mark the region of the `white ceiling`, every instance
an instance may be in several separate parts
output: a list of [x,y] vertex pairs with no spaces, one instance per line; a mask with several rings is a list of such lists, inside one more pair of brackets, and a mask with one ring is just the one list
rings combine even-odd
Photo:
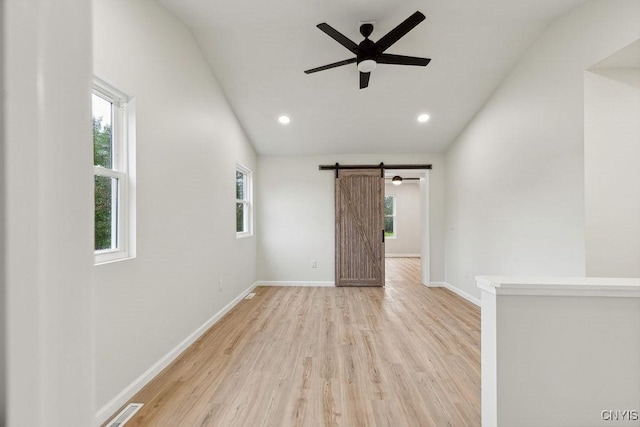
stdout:
[[[327,154],[435,152],[445,150],[489,97],[529,46],[552,19],[584,0],[277,0],[267,1],[245,0],[157,0],[178,16],[191,28],[240,122],[259,154]],[[372,72],[369,88],[358,89],[358,72],[355,64],[307,75],[304,70],[350,58],[353,54],[315,27],[323,21],[358,43],[362,40],[359,30],[360,21],[376,22],[371,38],[374,42],[418,9],[428,18],[389,49],[386,53],[433,58],[427,67],[380,65]],[[432,116],[428,122],[420,125],[415,118],[424,111]],[[285,127],[276,120],[280,114],[290,115],[291,123]]]

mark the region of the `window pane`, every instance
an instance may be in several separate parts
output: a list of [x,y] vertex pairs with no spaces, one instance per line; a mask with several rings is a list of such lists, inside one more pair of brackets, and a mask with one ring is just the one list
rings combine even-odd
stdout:
[[236,199],[240,200],[244,200],[245,184],[245,178],[244,180],[245,174],[241,173],[243,172],[236,171]]
[[112,168],[113,160],[112,127],[113,109],[112,103],[101,97],[94,94],[92,96],[93,128],[94,164],[100,166],[107,168]]
[[384,224],[385,236],[393,236],[394,234],[394,229],[393,224],[394,218],[392,217],[385,217],[384,220]]
[[118,180],[114,178],[102,176],[94,176],[94,183],[95,213],[95,250],[113,249],[117,248],[116,232],[117,216],[117,198]]
[[384,203],[384,212],[385,216],[390,216],[394,214],[393,209],[393,196],[385,196]]
[[245,228],[245,221],[244,219],[245,215],[244,208],[244,204],[242,203],[236,203],[236,231],[238,232],[242,232],[246,231]]

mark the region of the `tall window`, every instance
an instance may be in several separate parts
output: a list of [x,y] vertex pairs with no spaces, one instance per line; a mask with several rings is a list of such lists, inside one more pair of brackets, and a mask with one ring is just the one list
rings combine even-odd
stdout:
[[100,263],[129,257],[129,210],[128,196],[129,184],[127,111],[127,97],[105,83],[95,80],[92,98],[94,170],[94,195],[95,209],[94,236],[95,262]]
[[237,237],[244,237],[252,235],[252,175],[249,169],[241,165],[237,164],[236,169],[236,227]]
[[396,238],[396,209],[395,196],[391,195],[385,195],[384,202],[384,216],[385,214],[384,223],[385,237],[390,238]]

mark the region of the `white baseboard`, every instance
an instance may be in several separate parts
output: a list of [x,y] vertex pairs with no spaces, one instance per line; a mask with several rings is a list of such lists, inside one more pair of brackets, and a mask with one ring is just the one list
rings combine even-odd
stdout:
[[477,298],[446,282],[430,282],[429,287],[442,287],[446,288],[479,307],[481,307],[481,301]]
[[335,286],[335,281],[257,281],[253,286],[272,286],[289,287],[293,286],[308,287],[331,287]]
[[166,354],[139,377],[130,384],[109,402],[97,411],[95,418],[97,427],[101,425],[108,420],[111,416],[115,415],[116,411],[129,400],[165,368],[172,362],[185,350],[226,314],[256,287],[255,283],[248,288],[230,302],[222,309],[188,336],[180,343]]
[[420,258],[422,254],[418,253],[385,253],[385,257],[388,258]]
[[447,287],[448,284],[445,282],[431,282],[428,284],[424,284],[424,286],[429,287]]

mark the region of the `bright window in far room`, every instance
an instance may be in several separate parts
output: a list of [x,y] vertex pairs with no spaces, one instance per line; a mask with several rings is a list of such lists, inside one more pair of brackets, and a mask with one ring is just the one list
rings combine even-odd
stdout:
[[386,238],[396,238],[396,223],[395,219],[396,215],[396,203],[395,196],[391,195],[386,195],[384,199],[384,230]]
[[252,174],[249,169],[237,163],[236,168],[236,229],[237,237],[246,237],[252,235]]

